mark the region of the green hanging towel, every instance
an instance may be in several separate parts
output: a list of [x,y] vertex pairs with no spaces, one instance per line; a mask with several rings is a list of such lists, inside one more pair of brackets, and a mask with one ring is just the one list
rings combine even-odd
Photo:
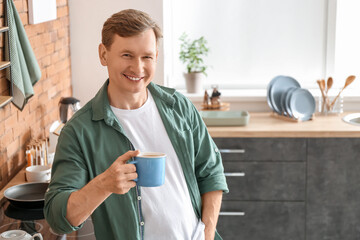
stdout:
[[32,97],[34,93],[33,88],[34,84],[40,80],[41,76],[41,71],[35,56],[18,13],[12,0],[7,0],[6,5],[7,7],[6,12],[8,21],[9,33],[9,44],[6,37],[5,46],[5,56],[9,57],[8,53],[10,49],[10,59],[6,60],[11,62],[10,70],[7,71],[7,78],[13,82],[13,103],[18,109],[22,110],[30,97]]

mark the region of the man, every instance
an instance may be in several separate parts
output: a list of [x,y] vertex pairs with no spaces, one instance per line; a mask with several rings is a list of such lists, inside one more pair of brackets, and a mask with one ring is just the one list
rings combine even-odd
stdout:
[[[45,199],[44,211],[46,219],[55,231],[61,233],[68,233],[80,228],[85,220],[91,215],[97,239],[157,239],[222,239],[215,230],[223,192],[228,192],[220,154],[208,133],[195,107],[183,96],[171,89],[155,85],[151,82],[154,76],[158,54],[158,40],[162,37],[160,29],[148,15],[140,11],[130,9],[114,14],[104,24],[102,32],[102,42],[99,46],[100,63],[108,68],[109,78],[94,98],[75,114],[62,130],[57,147],[52,172],[52,178]],[[135,165],[125,163],[138,154],[134,149],[153,152],[163,152],[167,154],[165,184],[159,187],[139,188],[133,180],[137,177]]]

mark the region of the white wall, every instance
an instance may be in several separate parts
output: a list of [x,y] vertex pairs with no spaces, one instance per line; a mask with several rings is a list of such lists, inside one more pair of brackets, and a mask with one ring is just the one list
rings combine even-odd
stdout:
[[[101,66],[98,56],[98,46],[101,41],[101,31],[103,23],[113,14],[124,9],[131,8],[141,10],[150,14],[162,29],[163,23],[163,0],[138,0],[134,1],[128,0],[117,1],[113,0],[75,0],[69,2],[70,26],[70,33],[71,63],[72,73],[73,97],[80,99],[82,106],[95,95],[108,76],[106,67]],[[164,80],[164,62],[162,41],[160,42],[159,49],[159,56],[157,70],[154,80],[155,83],[163,84]]]

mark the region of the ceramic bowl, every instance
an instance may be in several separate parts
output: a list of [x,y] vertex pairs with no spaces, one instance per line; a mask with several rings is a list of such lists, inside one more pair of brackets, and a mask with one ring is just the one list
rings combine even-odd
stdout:
[[51,167],[49,166],[45,166],[37,165],[35,166],[31,166],[26,168],[26,178],[28,182],[46,182],[50,181],[51,173]]
[[54,151],[53,153],[49,153],[47,158],[48,164],[48,165],[52,165],[54,159],[55,153]]

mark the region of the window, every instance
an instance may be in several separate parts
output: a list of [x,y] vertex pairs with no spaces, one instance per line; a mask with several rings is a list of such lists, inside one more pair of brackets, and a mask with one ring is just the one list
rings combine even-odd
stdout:
[[353,40],[346,38],[354,31],[359,32],[354,21],[360,22],[360,18],[357,13],[360,9],[360,1],[356,0],[324,0],[230,0],[224,1],[212,0],[184,0],[180,1],[164,1],[164,15],[165,81],[166,85],[180,89],[184,88],[185,82],[183,75],[185,67],[180,61],[178,57],[180,43],[179,38],[184,31],[193,39],[203,36],[207,39],[210,48],[210,52],[206,60],[210,67],[205,87],[209,89],[211,84],[218,84],[221,89],[264,89],[272,78],[278,75],[289,75],[298,80],[304,88],[316,88],[316,80],[322,78],[333,76],[336,84],[343,85],[346,76],[351,74],[358,75],[357,85],[360,90],[360,64],[357,58],[349,65],[347,60],[354,50],[351,45],[356,45],[358,51],[356,56],[360,56],[359,49],[360,44],[359,35]]
[[339,79],[343,85],[345,79],[350,73],[357,76],[357,78],[351,86],[357,96],[360,92],[360,27],[359,29],[360,21],[360,17],[359,13],[360,9],[360,0],[338,0],[337,3],[336,24],[336,28],[335,49],[333,58],[334,63],[333,72],[329,74],[333,74],[335,79]]

